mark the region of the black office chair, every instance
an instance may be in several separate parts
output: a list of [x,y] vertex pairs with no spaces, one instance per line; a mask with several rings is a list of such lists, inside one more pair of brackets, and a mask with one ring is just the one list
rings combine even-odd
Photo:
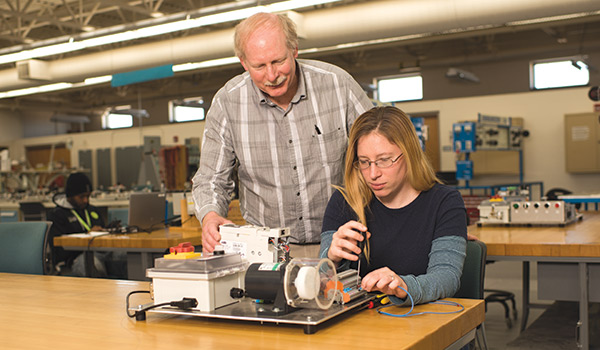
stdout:
[[[484,299],[484,287],[485,271],[487,255],[487,247],[482,241],[474,240],[467,241],[467,251],[460,283],[460,287],[454,297],[458,298],[479,299]],[[476,341],[479,349],[487,349],[487,342],[484,325],[483,323],[476,328]]]
[[23,221],[46,221],[46,210],[41,202],[20,202],[19,204],[22,215]]
[[[547,191],[545,196],[547,200],[559,200],[559,196],[565,195],[569,195],[573,193],[572,191],[562,188],[553,188]],[[583,203],[575,203],[575,208],[578,210],[582,209],[581,208],[581,204]],[[587,208],[587,203],[586,205],[586,210]]]

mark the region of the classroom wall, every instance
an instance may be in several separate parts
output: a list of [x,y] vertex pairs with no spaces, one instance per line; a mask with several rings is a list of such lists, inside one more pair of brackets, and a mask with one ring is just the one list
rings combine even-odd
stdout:
[[23,125],[19,117],[18,112],[0,109],[0,146],[4,147],[9,145],[12,140],[17,139],[23,137]]
[[[112,178],[114,183],[116,178],[115,153],[115,149],[119,147],[136,146],[143,146],[143,140],[144,136],[159,136],[161,139],[161,146],[185,145],[185,139],[196,137],[201,138],[204,131],[204,121],[155,126],[139,127],[129,129],[111,130],[38,137],[24,138],[16,139],[6,143],[8,144],[11,159],[22,159],[25,155],[25,148],[29,146],[42,145],[49,145],[59,143],[67,144],[71,151],[71,165],[74,167],[79,167],[79,156],[78,152],[81,150],[94,150],[98,149],[111,148],[112,162]],[[102,164],[97,164],[95,152],[92,152],[92,161],[96,167],[102,167]],[[92,181],[96,185],[97,179],[93,175]],[[0,138],[0,144],[4,143]]]
[[[593,112],[594,104],[587,96],[589,88],[583,87],[485,96],[409,102],[395,105],[409,113],[438,111],[440,124],[441,166],[442,171],[455,171],[455,155],[452,149],[452,124],[461,121],[476,121],[478,113],[495,116],[524,118],[524,128],[530,131],[530,136],[524,139],[523,146],[524,172],[524,182],[543,181],[545,190],[555,187],[562,187],[579,193],[584,192],[600,193],[600,174],[570,174],[565,171],[564,114]],[[518,182],[518,176],[483,176],[474,178],[470,185],[489,185]]]
[[[587,97],[588,87],[505,94],[401,103],[396,105],[408,113],[439,112],[441,156],[441,170],[446,171],[455,171],[455,155],[452,151],[451,132],[453,123],[461,121],[476,120],[479,113],[490,115],[524,118],[525,127],[531,134],[524,142],[524,181],[529,182],[543,181],[546,190],[555,187],[563,187],[579,193],[600,192],[600,174],[568,174],[565,169],[564,114],[593,112],[594,102]],[[121,130],[103,131],[17,139],[10,140],[9,136],[22,134],[21,125],[10,118],[0,115],[3,126],[0,130],[0,145],[8,143],[12,159],[20,159],[24,154],[25,146],[49,144],[71,141],[73,146],[71,150],[72,165],[78,166],[78,151],[85,149],[110,148],[143,145],[143,135],[153,135],[160,136],[162,145],[184,144],[185,139],[191,137],[201,137],[204,129],[204,122],[197,122],[152,126]],[[484,176],[474,178],[471,185],[489,185],[518,182],[518,176]],[[174,141],[174,136],[178,136],[178,141]]]

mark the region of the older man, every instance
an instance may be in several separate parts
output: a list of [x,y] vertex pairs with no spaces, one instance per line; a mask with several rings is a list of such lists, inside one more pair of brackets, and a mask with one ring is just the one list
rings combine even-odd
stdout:
[[246,72],[230,80],[217,92],[207,115],[199,170],[192,180],[196,215],[202,222],[204,252],[211,252],[220,240],[218,226],[230,222],[225,219],[234,185],[231,174],[238,167],[240,205],[244,219],[254,225],[291,228],[292,243],[319,243],[323,214],[334,184],[341,184],[343,176],[343,161],[347,146],[347,134],[354,120],[373,105],[359,85],[349,74],[340,68],[323,62],[298,59],[298,40],[294,23],[285,15],[258,13],[241,22],[235,30],[235,51]]

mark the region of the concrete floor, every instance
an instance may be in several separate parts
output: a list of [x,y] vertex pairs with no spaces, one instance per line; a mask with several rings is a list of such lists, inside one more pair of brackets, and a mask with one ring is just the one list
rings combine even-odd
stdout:
[[[489,303],[485,321],[485,325],[488,347],[489,350],[509,349],[508,343],[516,339],[520,334],[520,326],[522,315],[522,262],[510,261],[498,261],[486,265],[485,289],[493,289],[508,290],[515,294],[518,318],[513,324],[512,328],[508,328],[505,319],[504,309],[500,303]],[[551,304],[553,301],[541,300],[537,300],[537,270],[534,263],[531,264],[530,302],[536,303]],[[530,309],[528,320],[528,327],[532,323],[543,313],[544,309],[540,308]]]

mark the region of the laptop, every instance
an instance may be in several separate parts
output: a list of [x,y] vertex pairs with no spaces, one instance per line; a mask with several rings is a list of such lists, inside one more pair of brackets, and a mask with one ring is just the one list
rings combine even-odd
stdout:
[[154,193],[131,193],[129,202],[128,223],[129,227],[135,226],[140,231],[148,231],[156,229],[163,228],[165,224],[166,204],[166,195],[163,193]]

